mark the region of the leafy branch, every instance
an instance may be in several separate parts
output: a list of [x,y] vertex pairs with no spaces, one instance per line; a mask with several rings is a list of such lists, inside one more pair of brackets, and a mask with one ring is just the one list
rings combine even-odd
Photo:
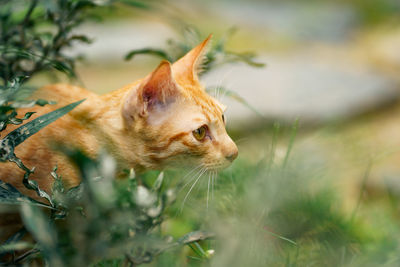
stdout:
[[[243,62],[253,67],[262,67],[266,65],[255,60],[256,55],[251,52],[247,52],[241,53],[229,51],[226,49],[226,45],[230,38],[236,33],[237,29],[236,28],[232,28],[226,32],[224,36],[218,40],[213,42],[214,44],[210,48],[206,54],[202,69],[202,74],[206,73],[218,66],[234,62]],[[167,44],[167,48],[148,48],[132,50],[125,56],[125,60],[131,60],[136,56],[142,54],[156,56],[169,61],[174,62],[183,56],[192,49],[194,44],[200,43],[202,39],[200,32],[193,27],[186,26],[183,31],[182,35],[183,37],[183,41],[177,41],[172,39],[168,39]]]
[[[75,42],[91,43],[87,37],[74,34],[72,30],[85,21],[84,12],[88,7],[92,7],[96,5],[96,1],[56,1],[56,4],[51,1],[31,0],[27,9],[23,4],[27,1],[16,0],[18,1],[1,1],[0,18],[1,27],[0,30],[0,77],[4,84],[18,76],[22,76],[29,80],[36,73],[54,68],[64,72],[73,77],[75,76],[74,66],[74,62],[76,58],[65,55],[63,50],[67,47],[71,47]],[[46,26],[50,28],[43,31]]]
[[73,109],[85,100],[81,100],[74,103],[68,105],[46,114],[39,117],[23,125],[11,132],[4,138],[0,140],[0,161],[7,161],[14,162],[20,168],[25,171],[23,179],[23,183],[27,189],[36,191],[37,195],[46,199],[52,207],[53,205],[52,201],[48,193],[40,189],[36,181],[30,180],[29,177],[35,171],[26,167],[18,157],[14,154],[14,149],[28,138],[46,126],[53,122]]

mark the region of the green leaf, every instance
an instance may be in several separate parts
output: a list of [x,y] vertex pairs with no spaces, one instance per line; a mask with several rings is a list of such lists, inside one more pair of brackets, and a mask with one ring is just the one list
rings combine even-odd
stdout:
[[12,117],[13,118],[9,118],[9,122],[12,124],[17,125],[21,124],[23,121],[23,120],[18,118]]
[[32,107],[36,105],[43,106],[49,104],[54,104],[57,102],[44,100],[43,99],[39,99],[37,100],[31,100],[21,101],[13,102],[10,106],[14,108],[25,108]]
[[0,253],[12,252],[15,251],[26,250],[34,247],[34,245],[30,243],[22,241],[18,241],[20,242],[9,243],[11,244],[5,244],[0,246]]
[[35,200],[31,198],[24,195],[15,188],[15,187],[8,183],[6,183],[0,180],[0,203],[5,204],[18,204],[27,203],[39,206],[48,208],[53,209],[52,207],[44,203]]
[[66,61],[49,61],[49,63],[52,67],[61,72],[63,72],[69,76],[71,77],[75,77],[76,75],[74,71],[72,66]]
[[148,5],[148,0],[143,1],[135,0],[119,0],[124,4],[129,5],[136,8],[145,9],[149,9],[150,7],[149,3]]
[[78,186],[74,187],[73,187],[69,189],[68,190],[66,194],[69,200],[79,201],[82,197],[84,194],[84,184],[80,183]]
[[92,40],[86,36],[84,35],[75,35],[71,36],[68,40],[69,41],[78,41],[88,44],[90,44],[94,41]]
[[290,243],[296,246],[297,246],[297,243],[294,241],[290,239],[275,233],[269,230],[265,227],[264,226],[264,230],[265,230],[270,234],[275,237]]
[[24,117],[21,119],[24,120],[29,119],[32,115],[36,113],[37,112],[28,112],[26,113],[25,113]]
[[55,230],[48,219],[41,210],[34,206],[26,203],[23,203],[21,207],[21,214],[24,224],[27,229],[33,236],[35,240],[38,244],[40,248],[43,252],[43,254],[47,261],[49,266],[64,266],[63,262],[59,253],[57,249],[57,236]]
[[141,54],[154,55],[167,60],[171,62],[173,61],[171,57],[169,56],[165,50],[159,49],[149,48],[145,48],[143,49],[138,49],[130,51],[125,57],[125,60],[130,60],[135,56]]
[[161,188],[164,178],[164,172],[161,172],[158,176],[156,180],[153,185],[152,190],[154,192],[159,192]]
[[209,232],[203,231],[195,231],[187,234],[177,240],[177,243],[182,244],[188,244],[199,241],[208,239],[216,237],[215,236],[215,234]]
[[5,245],[12,245],[16,243],[19,243],[26,233],[26,230],[23,226],[23,228],[14,234],[5,241],[0,247],[0,259],[2,258],[10,251],[18,250],[18,245],[13,247],[8,247]]
[[25,124],[8,134],[3,140],[8,140],[12,141],[13,147],[16,147],[28,138],[43,128],[69,112],[84,101],[85,99],[78,101],[48,113],[37,118]]

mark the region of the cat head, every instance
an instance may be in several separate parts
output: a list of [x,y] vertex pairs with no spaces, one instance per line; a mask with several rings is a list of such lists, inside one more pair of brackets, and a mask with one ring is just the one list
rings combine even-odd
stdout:
[[201,166],[211,170],[217,170],[227,167],[238,156],[238,148],[228,135],[225,128],[224,112],[226,108],[219,101],[207,94],[204,87],[200,83],[198,77],[199,67],[211,36],[173,64],[163,60],[156,69],[129,91],[124,100],[122,111],[127,133],[133,135],[140,140],[140,144],[136,144],[136,148],[141,151],[140,157],[145,161],[141,164],[147,168],[159,169],[168,166]]

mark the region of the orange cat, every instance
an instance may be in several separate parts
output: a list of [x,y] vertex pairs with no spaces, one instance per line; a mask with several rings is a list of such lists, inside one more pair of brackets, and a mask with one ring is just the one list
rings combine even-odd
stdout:
[[[150,169],[162,169],[169,166],[201,166],[209,170],[214,170],[226,167],[237,157],[238,151],[236,145],[226,133],[223,114],[225,107],[206,93],[203,86],[199,83],[197,71],[206,46],[209,41],[209,37],[174,64],[164,61],[148,76],[111,93],[101,96],[75,86],[63,84],[50,85],[40,89],[35,97],[58,101],[57,105],[37,109],[36,117],[69,103],[86,98],[86,100],[71,112],[43,129],[16,148],[15,153],[28,168],[36,167],[35,173],[30,177],[38,182],[40,187],[49,192],[53,181],[50,173],[54,166],[58,166],[58,170],[67,186],[75,186],[80,182],[78,171],[63,154],[53,149],[54,142],[61,142],[65,145],[79,148],[92,157],[96,156],[101,148],[105,148],[117,161],[121,168],[133,168],[139,172]],[[26,190],[21,182],[23,173],[14,163],[1,163],[0,168],[0,180],[10,183],[24,193],[34,197],[33,191]],[[8,132],[16,127],[8,127]]]

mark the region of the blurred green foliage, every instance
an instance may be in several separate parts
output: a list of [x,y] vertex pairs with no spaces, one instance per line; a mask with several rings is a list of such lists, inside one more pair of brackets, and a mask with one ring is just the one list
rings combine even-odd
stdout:
[[[201,75],[221,65],[234,62],[243,62],[252,67],[263,67],[266,65],[255,60],[256,54],[252,52],[239,53],[226,50],[226,44],[232,36],[237,30],[237,28],[231,28],[219,39],[214,41],[212,47],[210,47],[204,57],[205,57],[201,68]],[[175,62],[186,54],[196,45],[202,42],[205,38],[195,27],[187,25],[182,28],[181,36],[182,34],[184,40],[180,41],[172,39],[167,40],[167,49],[157,48],[147,48],[132,50],[126,55],[125,60],[131,60],[134,56],[142,54],[157,56],[171,62]],[[182,21],[180,24],[184,24]]]
[[74,58],[65,55],[63,49],[70,46],[76,41],[89,43],[91,41],[85,36],[73,34],[71,31],[84,21],[83,15],[86,8],[96,5],[94,1],[12,1],[2,0],[1,5],[0,21],[1,25],[0,40],[0,50],[2,55],[0,61],[0,76],[4,84],[5,83],[17,77],[24,77],[29,78],[34,74],[43,70],[54,68],[68,73],[69,75],[74,76]]
[[[305,156],[291,153],[291,144],[296,145],[292,140],[290,131],[275,130],[265,135],[265,140],[260,140],[259,145],[265,153],[256,163],[242,157],[229,169],[221,173],[217,179],[215,198],[209,210],[204,210],[205,202],[204,193],[193,196],[191,209],[185,210],[181,216],[195,220],[207,214],[207,219],[202,222],[218,236],[212,246],[215,252],[211,260],[211,266],[367,266],[397,266],[400,262],[399,254],[400,249],[398,221],[398,210],[396,206],[400,198],[387,192],[383,197],[384,201],[374,203],[368,202],[363,196],[360,207],[354,207],[353,213],[343,210],[344,201],[332,182],[335,178],[320,170],[315,166],[309,165],[301,159]],[[276,147],[283,142],[287,150],[285,155],[278,155]],[[359,194],[365,196],[365,191],[361,188]],[[196,266],[196,261],[190,261],[190,266]],[[307,155],[308,160],[312,160],[313,155]],[[387,206],[393,200],[396,204]],[[392,200],[388,199],[391,194]],[[203,247],[208,245],[204,242]]]
[[354,0],[350,2],[354,7],[358,9],[361,16],[362,20],[367,26],[370,25],[378,24],[386,22],[390,22],[395,20],[399,21],[400,17],[400,5],[399,1],[393,0]]

